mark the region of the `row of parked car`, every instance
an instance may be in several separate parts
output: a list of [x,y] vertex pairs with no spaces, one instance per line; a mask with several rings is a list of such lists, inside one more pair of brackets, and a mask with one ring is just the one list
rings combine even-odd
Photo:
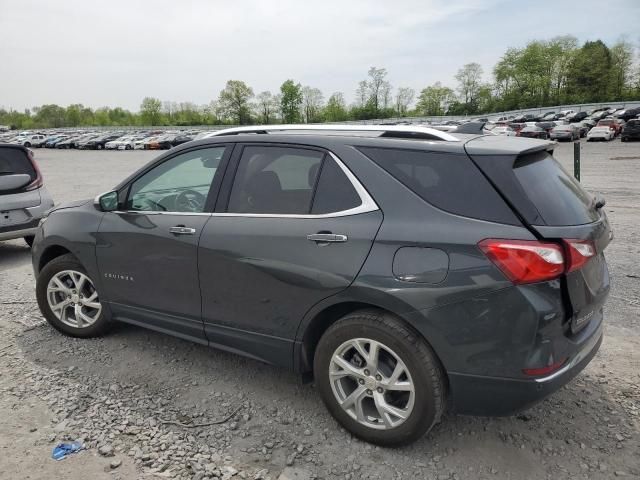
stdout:
[[0,136],[0,143],[8,143],[19,144],[29,148],[85,149],[100,150],[104,149],[111,150],[132,150],[136,149],[155,150],[169,149],[181,144],[203,136],[209,132],[187,131],[158,131],[122,132],[111,132],[107,133],[79,131],[71,132],[67,131],[53,132],[31,132],[27,131],[16,134],[8,133]]
[[513,120],[502,120],[488,124],[487,129],[492,133],[500,135],[515,136],[563,141],[573,141],[586,137],[587,142],[597,140],[608,141],[620,136],[621,141],[640,139],[640,119],[636,118],[626,121],[618,117],[594,115],[577,122],[564,119],[537,121],[517,122]]

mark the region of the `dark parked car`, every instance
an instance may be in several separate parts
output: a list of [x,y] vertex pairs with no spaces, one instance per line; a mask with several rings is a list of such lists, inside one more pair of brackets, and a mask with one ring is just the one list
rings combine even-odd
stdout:
[[621,137],[621,141],[637,140],[640,139],[640,119],[630,119],[624,126],[622,130]]
[[575,123],[580,122],[585,119],[586,119],[588,115],[587,112],[582,111],[574,114],[571,114],[566,117],[571,123]]
[[189,136],[180,134],[177,135],[173,134],[169,134],[160,137],[156,140],[145,145],[145,149],[149,149],[153,150],[158,149],[163,149],[161,150],[169,149],[184,143],[191,141],[193,138]]
[[540,120],[540,117],[533,114],[523,114],[525,115],[521,115],[514,117],[513,121],[518,123],[535,122]]
[[337,420],[358,437],[387,446],[408,443],[430,429],[447,408],[466,414],[508,414],[527,407],[562,387],[590,362],[602,342],[603,306],[609,290],[609,275],[603,253],[612,236],[601,198],[594,198],[552,157],[553,142],[502,136],[452,133],[417,126],[240,126],[170,150],[97,199],[71,203],[55,209],[42,224],[35,239],[33,257],[38,305],[51,326],[70,336],[89,337],[103,334],[115,320],[139,325],[313,375],[318,393]]
[[626,121],[637,118],[638,115],[640,115],[640,107],[635,107],[637,108],[632,108],[623,110],[615,113],[614,115],[618,118],[623,120]]
[[115,140],[121,137],[123,133],[116,133],[107,135],[99,136],[88,141],[82,143],[78,145],[79,148],[101,150],[105,148],[105,144],[110,141]]
[[526,126],[518,132],[517,131],[517,136],[530,138],[545,139],[549,139],[549,133],[544,129],[538,126]]

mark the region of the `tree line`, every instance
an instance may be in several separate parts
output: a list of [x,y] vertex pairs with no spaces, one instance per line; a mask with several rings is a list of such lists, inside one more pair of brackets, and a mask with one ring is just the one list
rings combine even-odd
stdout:
[[144,98],[137,113],[120,108],[103,107],[95,110],[78,103],[63,108],[55,103],[21,111],[0,109],[0,123],[18,129],[93,126],[174,126],[267,123],[315,123],[411,116],[470,115],[564,104],[595,103],[610,101],[640,100],[640,69],[635,47],[624,38],[609,47],[602,40],[588,41],[580,45],[574,36],[563,36],[545,40],[535,40],[520,48],[508,48],[491,72],[491,81],[485,81],[485,73],[479,63],[469,63],[460,68],[455,77],[457,85],[450,87],[437,82],[424,88],[418,93],[408,87],[393,88],[387,78],[386,68],[371,67],[356,89],[353,103],[348,105],[342,92],[334,92],[326,99],[321,90],[289,79],[284,81],[277,92],[264,91],[258,92],[241,80],[229,80],[217,99],[206,105],[197,105],[191,102],[172,102],[150,97]]

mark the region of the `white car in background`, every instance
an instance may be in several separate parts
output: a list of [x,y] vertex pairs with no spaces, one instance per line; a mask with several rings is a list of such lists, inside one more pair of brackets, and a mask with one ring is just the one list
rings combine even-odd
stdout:
[[134,143],[137,137],[128,135],[129,136],[124,136],[112,141],[106,143],[104,147],[107,149],[130,150],[134,148]]
[[496,135],[509,136],[516,136],[516,131],[512,128],[508,126],[497,126],[491,130],[492,133]]
[[607,126],[596,126],[591,129],[586,135],[587,141],[598,140],[609,141],[614,138],[614,130],[613,130]]

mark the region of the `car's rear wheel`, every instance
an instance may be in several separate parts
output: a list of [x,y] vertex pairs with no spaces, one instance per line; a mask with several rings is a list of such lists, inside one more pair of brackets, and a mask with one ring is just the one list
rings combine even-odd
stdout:
[[98,336],[106,332],[110,324],[93,281],[83,267],[73,255],[68,254],[54,259],[43,268],[38,276],[36,284],[36,294],[39,307],[46,320],[55,328],[61,332],[73,337],[91,337]]
[[316,384],[322,398],[329,411],[345,428],[364,440],[381,445],[392,446],[409,443],[422,436],[441,418],[445,404],[445,384],[444,375],[435,354],[426,342],[397,318],[389,314],[372,310],[353,312],[332,325],[322,337],[316,349],[314,361],[314,372]]

